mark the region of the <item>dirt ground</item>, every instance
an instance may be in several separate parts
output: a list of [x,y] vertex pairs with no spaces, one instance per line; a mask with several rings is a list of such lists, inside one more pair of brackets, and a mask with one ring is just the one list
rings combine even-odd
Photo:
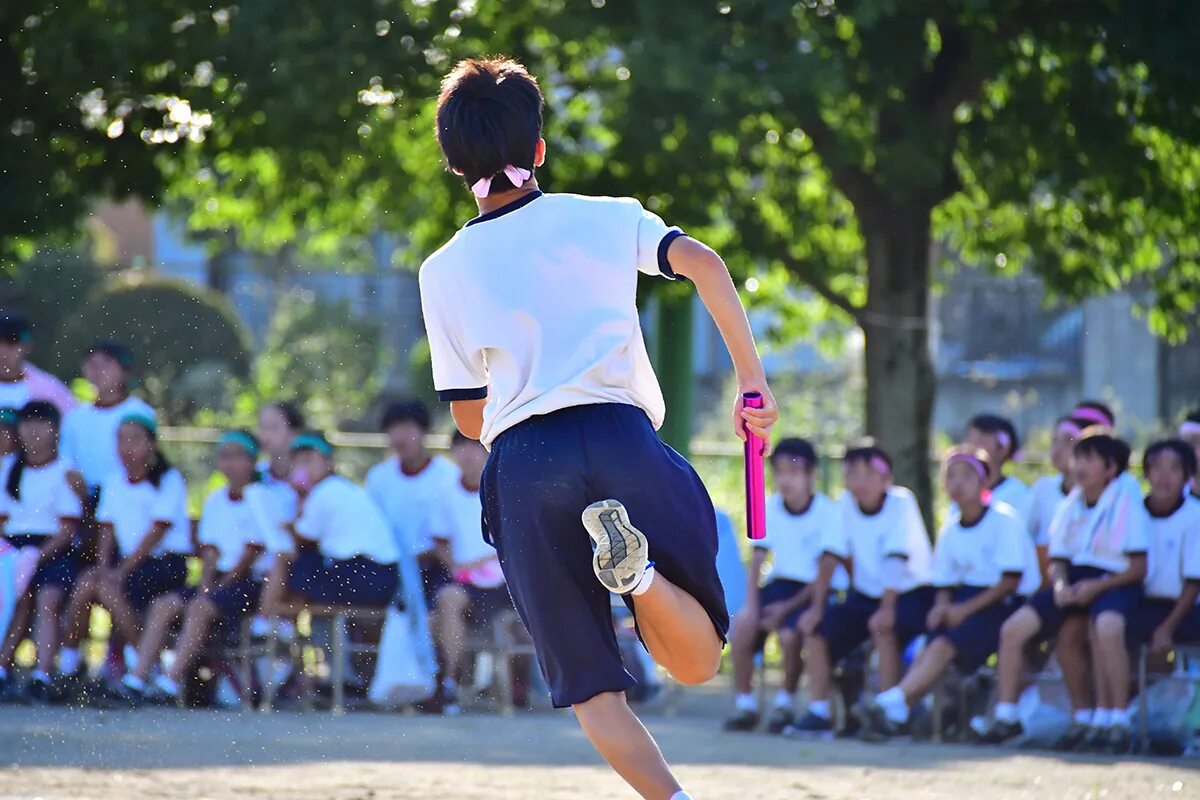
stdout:
[[[568,712],[525,714],[509,718],[480,714],[445,720],[397,714],[360,713],[341,716],[279,712],[272,714],[147,709],[134,712],[2,707],[0,711],[0,800],[150,800],[266,800],[276,798],[339,800],[441,799],[478,800],[501,798],[627,800],[635,796],[595,756]],[[647,721],[684,784],[697,800],[860,800],[936,798],[1094,800],[1200,798],[1200,762],[1129,759],[1116,762],[966,746],[918,744],[867,745],[845,741],[802,743],[763,735],[725,734],[718,727],[728,702],[720,692],[690,697],[679,716],[647,715]]]

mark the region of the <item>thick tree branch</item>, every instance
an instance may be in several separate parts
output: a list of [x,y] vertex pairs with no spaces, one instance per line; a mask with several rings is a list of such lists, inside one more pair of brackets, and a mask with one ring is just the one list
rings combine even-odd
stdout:
[[859,325],[863,324],[863,309],[849,300],[846,296],[835,290],[823,279],[818,274],[816,269],[810,264],[799,260],[785,253],[782,257],[783,263],[791,273],[830,304],[846,313]]
[[836,134],[815,113],[812,119],[801,119],[801,127],[811,139],[815,150],[830,171],[835,184],[857,209],[880,193],[880,188],[874,178],[859,166],[847,162],[840,151]]

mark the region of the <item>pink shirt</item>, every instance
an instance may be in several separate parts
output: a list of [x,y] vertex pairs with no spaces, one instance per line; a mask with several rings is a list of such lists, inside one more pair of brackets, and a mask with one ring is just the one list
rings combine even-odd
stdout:
[[37,400],[45,400],[54,404],[63,415],[76,407],[77,401],[66,385],[56,377],[38,368],[27,361],[25,367],[25,379],[29,392],[30,399]]

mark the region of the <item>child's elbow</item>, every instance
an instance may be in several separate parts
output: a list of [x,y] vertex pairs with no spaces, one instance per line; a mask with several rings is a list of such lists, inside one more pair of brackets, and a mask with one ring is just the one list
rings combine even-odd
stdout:
[[694,283],[704,281],[706,277],[718,274],[728,274],[728,269],[721,257],[712,249],[704,243],[685,236],[677,237],[670,245],[668,252],[668,261],[676,275],[689,279]]

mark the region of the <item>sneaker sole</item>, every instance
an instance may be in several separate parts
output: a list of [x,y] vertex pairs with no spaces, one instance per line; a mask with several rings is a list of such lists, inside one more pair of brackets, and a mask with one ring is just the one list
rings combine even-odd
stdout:
[[582,521],[595,545],[593,557],[593,569],[598,580],[611,592],[621,595],[627,594],[634,589],[649,564],[648,543],[646,537],[631,524],[625,507],[617,500],[604,500],[590,505],[583,511]]

